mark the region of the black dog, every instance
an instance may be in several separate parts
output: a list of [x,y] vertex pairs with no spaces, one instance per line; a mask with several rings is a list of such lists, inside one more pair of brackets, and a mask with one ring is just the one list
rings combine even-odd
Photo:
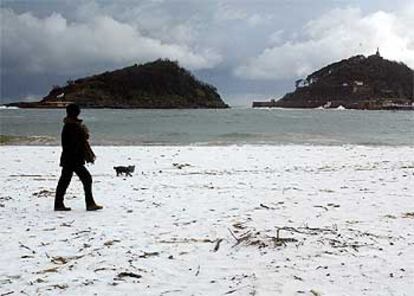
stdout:
[[133,173],[135,169],[135,165],[133,166],[120,166],[112,167],[115,169],[117,177],[118,176],[124,174],[127,176],[132,176],[131,172],[132,173]]

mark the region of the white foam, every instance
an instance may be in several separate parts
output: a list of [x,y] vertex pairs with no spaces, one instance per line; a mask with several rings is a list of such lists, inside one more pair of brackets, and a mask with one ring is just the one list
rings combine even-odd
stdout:
[[0,105],[0,110],[11,109],[19,109],[19,108],[14,106],[10,106]]

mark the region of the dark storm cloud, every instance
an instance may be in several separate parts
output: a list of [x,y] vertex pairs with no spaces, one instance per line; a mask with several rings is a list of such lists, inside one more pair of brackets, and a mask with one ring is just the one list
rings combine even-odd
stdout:
[[302,0],[280,1],[228,1],[220,0],[198,1],[41,1],[34,1],[3,1],[1,5],[1,96],[3,101],[35,95],[44,95],[53,84],[62,84],[67,80],[136,63],[142,63],[162,57],[177,60],[185,67],[191,70],[199,77],[217,86],[220,92],[232,102],[242,102],[247,98],[277,96],[288,90],[288,82],[299,76],[307,73],[322,64],[354,54],[371,52],[381,45],[384,55],[413,64],[413,37],[408,28],[413,27],[413,8],[407,1],[395,1],[391,4],[387,1],[308,1]]

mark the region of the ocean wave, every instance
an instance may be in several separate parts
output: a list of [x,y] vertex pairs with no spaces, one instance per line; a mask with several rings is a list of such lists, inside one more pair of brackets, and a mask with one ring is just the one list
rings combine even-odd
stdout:
[[19,108],[14,106],[10,106],[0,105],[0,110],[10,110],[21,109]]
[[49,136],[27,136],[7,135],[0,135],[0,145],[53,145],[58,144],[58,140],[53,137]]

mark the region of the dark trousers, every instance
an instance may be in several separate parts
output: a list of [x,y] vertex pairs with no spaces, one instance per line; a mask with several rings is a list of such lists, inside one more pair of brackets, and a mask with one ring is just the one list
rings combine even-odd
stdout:
[[64,203],[63,201],[65,193],[71,181],[74,171],[82,182],[85,194],[85,199],[87,207],[95,204],[92,193],[92,177],[88,170],[83,166],[71,167],[64,166],[62,169],[61,175],[57,186],[55,200],[55,207],[62,207]]

